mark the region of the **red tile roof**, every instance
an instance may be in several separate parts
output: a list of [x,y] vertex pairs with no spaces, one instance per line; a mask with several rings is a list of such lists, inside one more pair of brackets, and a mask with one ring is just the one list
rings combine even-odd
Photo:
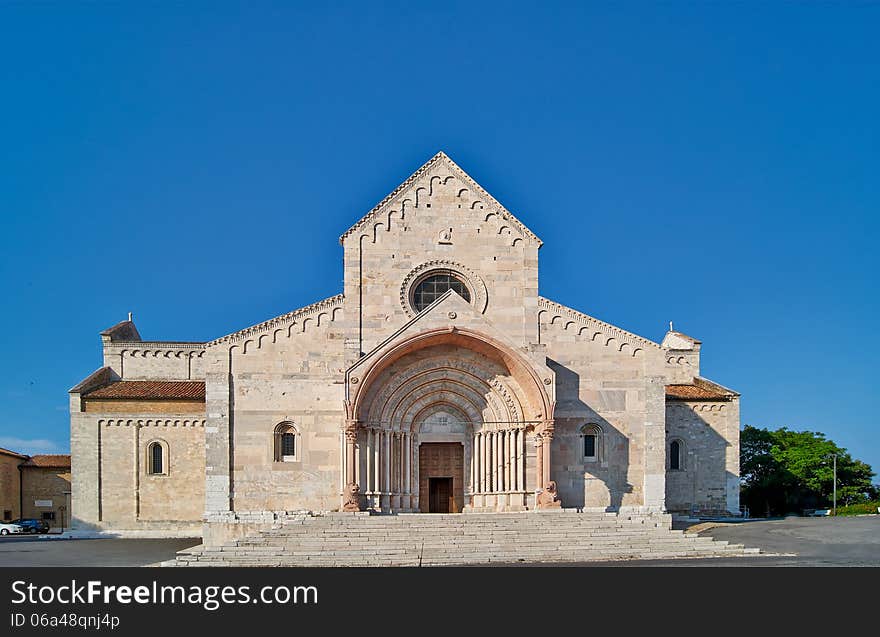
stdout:
[[38,454],[31,457],[24,463],[20,466],[26,467],[49,468],[70,468],[71,464],[71,456],[68,454]]
[[4,448],[0,448],[0,454],[5,454],[21,458],[25,458],[29,457],[27,455],[12,451]]
[[725,392],[719,389],[709,388],[692,384],[675,384],[666,386],[666,395],[667,399],[696,401],[707,400],[729,400],[734,394],[731,392]]
[[82,398],[95,399],[161,400],[196,400],[205,401],[205,383],[201,381],[119,381],[84,394]]

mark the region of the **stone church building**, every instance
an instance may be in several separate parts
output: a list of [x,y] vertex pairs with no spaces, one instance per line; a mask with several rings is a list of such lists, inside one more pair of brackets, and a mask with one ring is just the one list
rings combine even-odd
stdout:
[[516,511],[558,507],[597,511],[737,513],[739,509],[739,394],[700,377],[700,341],[671,329],[658,344],[538,294],[538,252],[543,242],[442,152],[437,154],[342,235],[344,286],[341,294],[204,343],[144,341],[130,318],[102,332],[103,365],[70,391],[73,519],[83,528],[203,531],[208,542],[256,530],[295,511],[456,512]]

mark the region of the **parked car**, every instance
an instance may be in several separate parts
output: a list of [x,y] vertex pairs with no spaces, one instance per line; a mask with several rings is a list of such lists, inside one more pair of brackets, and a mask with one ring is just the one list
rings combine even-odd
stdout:
[[49,525],[46,521],[37,519],[18,519],[11,522],[22,527],[23,533],[38,534],[48,533],[50,529]]
[[11,534],[20,534],[24,532],[23,527],[17,524],[8,522],[0,522],[0,535],[5,536]]

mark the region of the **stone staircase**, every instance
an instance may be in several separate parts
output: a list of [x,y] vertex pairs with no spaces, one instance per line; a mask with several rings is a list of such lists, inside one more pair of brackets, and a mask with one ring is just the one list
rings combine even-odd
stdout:
[[164,566],[310,566],[322,567],[353,566],[429,566],[504,563],[574,562],[647,559],[722,557],[753,555],[761,551],[671,529],[671,517],[667,515],[634,515],[610,513],[581,513],[565,511],[519,513],[371,515],[367,513],[333,513],[303,516],[284,522],[269,530],[216,547],[201,546],[180,552],[175,560],[164,562]]

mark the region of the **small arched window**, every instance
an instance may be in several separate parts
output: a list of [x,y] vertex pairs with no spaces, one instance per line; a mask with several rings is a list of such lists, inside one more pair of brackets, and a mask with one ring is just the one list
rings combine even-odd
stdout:
[[162,441],[154,441],[149,444],[147,448],[147,473],[151,475],[166,475],[168,471],[167,447]]
[[593,462],[600,461],[602,453],[602,430],[598,425],[592,424],[588,424],[581,428],[582,447],[583,457],[584,461]]
[[274,460],[277,462],[290,462],[298,460],[298,448],[299,446],[298,433],[292,422],[283,422],[275,427],[274,436]]
[[683,470],[683,443],[677,439],[673,439],[669,445],[669,469],[674,471]]

